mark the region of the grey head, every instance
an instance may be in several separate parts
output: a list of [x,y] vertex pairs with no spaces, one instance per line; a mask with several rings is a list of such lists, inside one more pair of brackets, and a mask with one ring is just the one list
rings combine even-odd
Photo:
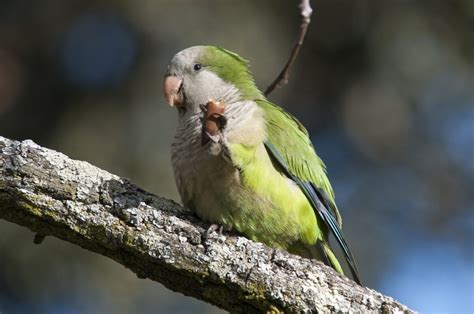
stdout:
[[200,106],[204,105],[210,100],[223,101],[228,105],[240,100],[241,96],[237,88],[233,85],[225,81],[212,71],[208,65],[209,61],[207,61],[209,49],[213,49],[213,46],[194,46],[178,52],[172,59],[169,65],[165,76],[164,89],[164,95],[169,104],[177,108],[180,116],[194,115],[200,112]]

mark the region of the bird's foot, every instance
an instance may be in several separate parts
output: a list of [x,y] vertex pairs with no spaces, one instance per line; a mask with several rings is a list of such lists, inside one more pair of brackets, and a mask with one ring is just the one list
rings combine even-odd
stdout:
[[211,234],[216,231],[218,231],[218,235],[221,236],[222,236],[223,232],[223,225],[211,224],[209,228],[207,230],[205,234],[205,238],[206,240],[210,238]]
[[215,224],[211,224],[209,227],[202,236],[202,243],[204,247],[206,252],[207,252],[209,247],[208,242],[212,237],[212,234],[217,231],[219,242],[221,239],[223,234],[223,230],[224,230],[223,226]]
[[225,104],[221,102],[210,99],[205,105],[200,105],[200,108],[203,112],[203,117],[202,121],[203,125],[202,130],[202,145],[204,145],[211,141],[215,143],[223,142],[223,131],[227,125],[227,119],[224,114],[225,108]]

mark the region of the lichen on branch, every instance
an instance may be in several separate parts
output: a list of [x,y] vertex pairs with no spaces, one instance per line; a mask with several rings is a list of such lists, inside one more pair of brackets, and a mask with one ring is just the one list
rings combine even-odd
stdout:
[[161,283],[170,289],[208,302],[231,312],[240,313],[256,313],[268,311],[301,312],[357,312],[412,313],[410,309],[394,300],[375,291],[358,285],[317,261],[308,260],[279,250],[275,250],[241,237],[214,233],[209,237],[203,237],[208,227],[185,208],[174,202],[147,192],[126,180],[82,161],[72,160],[63,154],[40,146],[28,140],[20,142],[0,137],[0,218],[22,225],[41,235],[53,236],[78,245],[85,249],[107,256],[127,267],[141,278],[148,278]]

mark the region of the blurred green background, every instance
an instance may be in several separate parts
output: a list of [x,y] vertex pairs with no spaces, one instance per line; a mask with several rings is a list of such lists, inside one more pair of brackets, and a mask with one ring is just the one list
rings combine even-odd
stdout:
[[[474,282],[474,2],[470,0],[441,1],[351,0],[319,0],[312,2],[314,13],[306,40],[287,86],[273,93],[270,98],[298,117],[307,127],[320,156],[325,160],[343,217],[346,236],[356,256],[365,283],[425,313],[442,312],[462,313],[473,312]],[[221,45],[249,59],[258,84],[262,90],[275,78],[287,58],[299,24],[298,1],[212,0],[152,0],[128,1],[44,0],[40,1],[2,0],[0,4],[0,135],[18,140],[29,139],[128,178],[155,194],[179,200],[170,165],[170,146],[176,122],[176,113],[165,104],[161,93],[163,76],[168,62],[177,51],[198,44]],[[0,220],[0,313],[218,313],[220,309],[167,290],[158,283],[136,278],[130,271],[106,258],[50,237],[38,246],[33,244],[33,234],[28,229]]]

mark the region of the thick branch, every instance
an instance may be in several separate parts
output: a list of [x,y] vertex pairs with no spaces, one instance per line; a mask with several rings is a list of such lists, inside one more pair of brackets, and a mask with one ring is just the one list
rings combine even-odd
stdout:
[[260,312],[270,310],[284,310],[288,312],[376,311],[391,312],[411,312],[407,307],[377,292],[360,286],[318,262],[294,256],[282,251],[272,249],[241,237],[213,235],[203,243],[203,235],[207,227],[184,208],[174,202],[148,193],[124,179],[118,177],[85,162],[72,160],[60,153],[41,147],[30,141],[17,142],[0,137],[0,218],[25,226],[42,235],[51,235],[76,244],[86,249],[109,257],[129,268],[141,278],[148,278],[160,282],[172,290],[203,300],[233,312]]
[[310,18],[312,14],[312,9],[310,5],[310,0],[301,0],[299,7],[300,8],[301,22],[299,31],[295,42],[292,49],[289,59],[280,73],[273,83],[269,85],[265,91],[265,96],[267,96],[274,90],[288,83],[289,76],[289,72],[294,63],[305,38],[306,32],[311,20]]

